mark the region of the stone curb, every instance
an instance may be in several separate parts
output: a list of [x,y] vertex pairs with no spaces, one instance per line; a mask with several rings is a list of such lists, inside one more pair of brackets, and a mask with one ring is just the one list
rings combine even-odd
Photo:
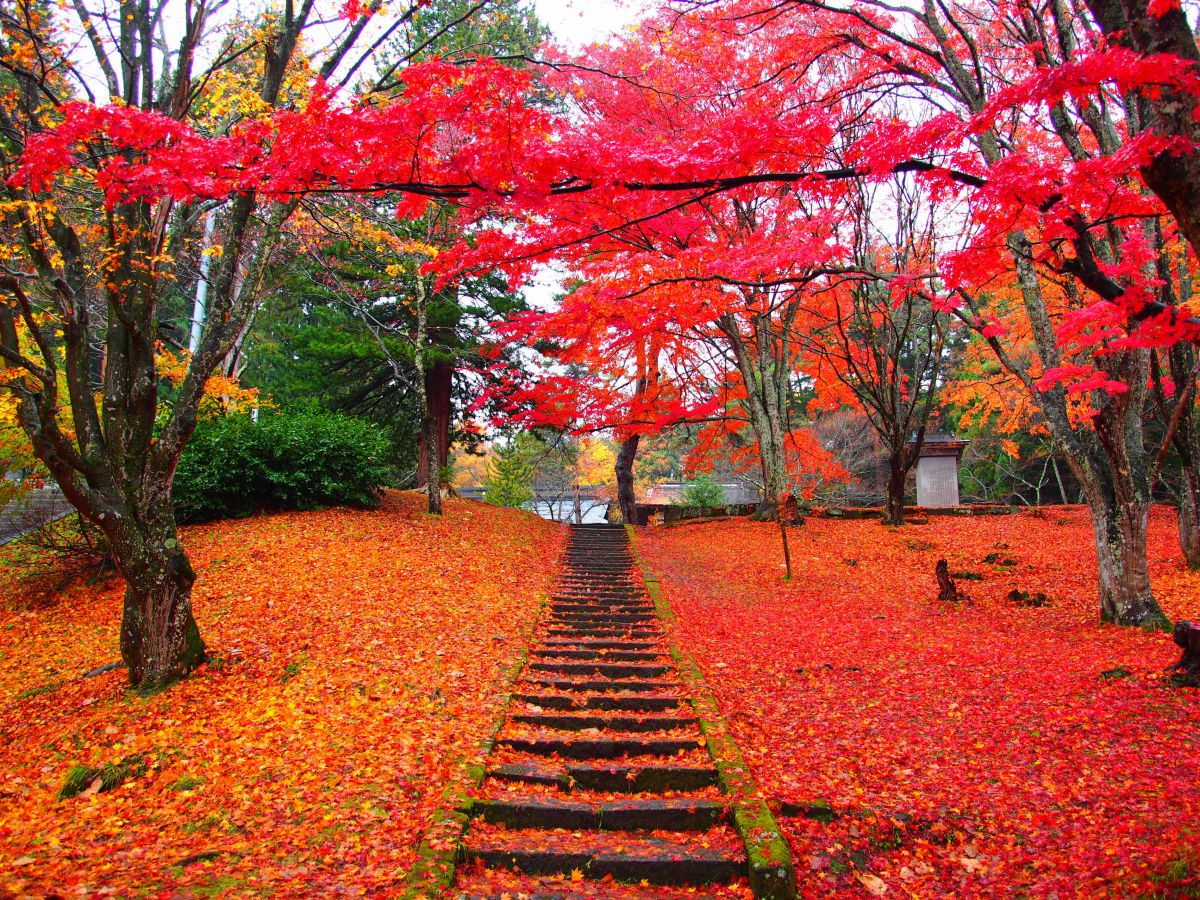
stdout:
[[639,553],[636,529],[627,525],[633,559],[643,573],[647,589],[667,635],[671,654],[688,689],[688,701],[693,707],[709,752],[717,769],[721,787],[730,796],[733,824],[746,847],[749,878],[755,897],[761,900],[796,900],[795,874],[787,842],[727,727],[715,699],[701,671],[691,656],[678,649],[673,632],[674,614],[657,578]]
[[447,785],[418,848],[418,860],[401,883],[398,900],[430,900],[444,896],[454,883],[463,837],[471,820],[474,801],[469,794],[483,783],[487,770],[487,763],[512,704],[515,685],[528,661],[532,642],[538,626],[549,605],[549,596],[543,593],[533,622],[525,635],[525,645],[517,659],[500,678],[503,700],[488,732],[478,743],[484,762],[465,764],[460,756],[453,764],[458,773]]

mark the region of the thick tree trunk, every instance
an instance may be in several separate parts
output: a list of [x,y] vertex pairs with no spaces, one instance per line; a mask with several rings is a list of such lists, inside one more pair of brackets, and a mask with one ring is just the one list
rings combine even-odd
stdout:
[[[434,515],[443,515],[442,495],[441,467],[435,454],[427,454],[425,462],[425,486],[428,496],[427,512]],[[431,415],[427,414],[422,416],[423,420],[422,433],[430,445],[436,443],[436,423]]]
[[[424,379],[426,396],[432,421],[433,442],[437,446],[436,465],[444,470],[449,464],[449,436],[452,413],[452,400],[451,396],[454,368],[449,360],[438,360],[426,368]],[[419,438],[419,455],[416,484],[418,489],[426,487],[428,482],[430,441],[426,429],[422,428]]]
[[1189,467],[1183,467],[1178,506],[1179,543],[1189,569],[1200,569],[1200,473]]
[[205,659],[205,648],[192,612],[191,591],[195,576],[187,556],[179,542],[173,517],[168,517],[109,533],[116,564],[126,579],[126,586],[120,635],[121,655],[127,669],[130,683],[144,693],[165,687],[186,675]]
[[903,464],[903,449],[897,452],[893,450],[888,459],[888,479],[886,489],[886,503],[883,524],[895,526],[904,525],[904,509],[905,487],[907,472]]
[[1085,482],[1085,492],[1092,520],[1098,568],[1101,620],[1115,624],[1157,629],[1170,629],[1170,623],[1155,600],[1151,587],[1147,561],[1147,549],[1150,503],[1148,499],[1127,495],[1122,498],[1123,491],[1115,491],[1103,483]]
[[640,441],[640,435],[634,433],[622,441],[615,462],[615,474],[617,482],[618,504],[624,524],[637,525],[636,501],[633,466]]
[[764,477],[764,487],[762,501],[759,506],[759,516],[764,519],[775,520],[778,516],[779,504],[782,496],[788,488],[782,434],[777,434],[768,428],[759,437],[760,450]]

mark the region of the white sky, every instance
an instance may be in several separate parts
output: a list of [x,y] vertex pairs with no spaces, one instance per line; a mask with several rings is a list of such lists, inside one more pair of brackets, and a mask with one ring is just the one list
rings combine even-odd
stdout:
[[625,29],[636,21],[649,4],[643,0],[533,0],[533,6],[542,22],[549,26],[558,42],[566,48],[575,49],[590,43],[601,42],[608,37]]
[[[551,29],[554,42],[565,49],[575,50],[592,43],[600,43],[615,34],[622,32],[638,21],[651,5],[650,0],[533,0],[533,6],[540,20]],[[524,292],[528,301],[536,308],[551,308],[554,304],[554,298],[562,289],[563,272],[547,267],[539,267]]]

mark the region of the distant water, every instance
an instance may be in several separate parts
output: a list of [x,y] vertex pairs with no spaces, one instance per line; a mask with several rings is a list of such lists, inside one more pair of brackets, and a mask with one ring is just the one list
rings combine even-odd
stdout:
[[[541,517],[558,521],[565,521],[573,523],[574,519],[573,501],[568,501],[552,504],[544,502],[537,502],[529,508]],[[605,517],[609,502],[581,501],[582,524],[602,524],[606,521]]]

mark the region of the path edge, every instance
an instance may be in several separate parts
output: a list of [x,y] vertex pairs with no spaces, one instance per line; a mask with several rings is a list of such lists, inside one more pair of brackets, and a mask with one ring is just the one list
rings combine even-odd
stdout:
[[664,624],[670,652],[688,689],[689,700],[695,712],[709,753],[717,770],[721,787],[730,796],[733,823],[746,848],[749,880],[757,900],[795,900],[797,893],[795,872],[789,847],[773,814],[762,797],[762,793],[734,740],[703,674],[693,658],[678,647],[674,632],[675,615],[658,579],[639,551],[637,530],[626,524],[632,556],[641,573],[658,617]]
[[471,792],[483,783],[487,772],[487,760],[506,721],[513,699],[513,688],[528,662],[531,644],[549,603],[549,595],[543,591],[539,597],[537,613],[525,635],[524,646],[515,661],[498,678],[503,699],[488,731],[478,742],[483,762],[466,764],[460,756],[455,761],[456,776],[450,779],[423,835],[417,851],[418,859],[401,884],[398,900],[427,900],[444,896],[454,884],[464,835],[471,821],[474,803]]

